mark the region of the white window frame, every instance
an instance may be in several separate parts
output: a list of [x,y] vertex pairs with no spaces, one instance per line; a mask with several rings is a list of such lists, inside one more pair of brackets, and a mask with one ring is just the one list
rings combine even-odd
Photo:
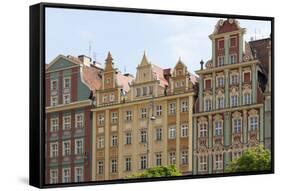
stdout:
[[231,74],[230,80],[230,84],[232,85],[236,85],[239,84],[239,75],[237,74]]
[[58,183],[58,169],[50,169],[50,184],[54,184]]
[[[71,87],[71,78],[69,77],[64,77],[63,82],[63,88],[66,89],[70,89]],[[66,81],[69,80],[68,83],[69,81],[68,86],[68,87],[65,86],[67,85]]]
[[146,155],[142,155],[141,157],[140,155],[140,169],[143,170],[147,168],[147,156]]
[[67,183],[71,182],[71,168],[62,168],[62,183]]
[[[51,80],[51,88],[50,86],[51,90],[51,91],[55,91],[58,90],[58,81],[56,78],[55,80]],[[54,88],[54,86],[53,82],[56,82],[56,86],[55,87],[57,88]]]
[[97,163],[97,174],[102,175],[100,174],[104,174],[104,161],[102,160],[98,160]]
[[218,76],[217,79],[217,85],[216,83],[217,87],[224,87],[224,83],[225,85],[224,80],[224,76]]
[[182,151],[181,154],[181,164],[186,165],[184,164],[188,164],[188,151]]
[[84,128],[84,113],[78,113],[76,114],[75,115],[75,128]]
[[125,159],[125,163],[124,168],[125,166],[125,171],[128,171],[126,172],[131,171],[132,167],[132,161],[131,157],[126,157]]
[[115,133],[114,135],[111,135],[111,147],[117,147],[118,145],[118,137]]
[[224,107],[224,103],[225,101],[223,96],[218,96],[217,99],[217,109],[223,109]]
[[104,148],[104,136],[98,136],[97,141],[97,148],[99,149]]
[[71,129],[71,114],[69,113],[64,115],[63,116],[63,130],[67,130]]
[[214,170],[222,170],[223,168],[223,154],[219,153],[221,154],[215,154],[214,157]]
[[229,56],[229,60],[230,64],[236,64],[237,62],[237,54],[230,54]]
[[75,182],[80,182],[84,181],[84,175],[83,177],[84,171],[84,170],[83,166],[79,166],[81,167],[75,167]]
[[222,136],[223,134],[223,121],[221,120],[216,120],[218,121],[214,121],[214,128],[215,126],[214,131],[214,135],[217,136]]
[[118,163],[117,165],[117,159],[112,159],[111,162],[111,173],[117,173],[118,171],[118,165],[117,167]]
[[51,117],[50,122],[50,132],[58,132],[59,128],[59,118],[57,117]]
[[71,154],[71,140],[67,140],[62,142],[62,148],[63,146],[62,151],[62,156],[70,156]]
[[104,113],[99,113],[98,116],[98,124],[99,126],[103,126],[105,122],[105,120]]
[[169,115],[175,115],[176,113],[176,102],[173,102],[169,103]]
[[69,104],[71,100],[70,94],[68,93],[69,94],[64,94],[63,97],[63,104]]
[[181,127],[181,137],[188,137],[188,124],[182,124]]
[[50,145],[50,158],[54,158],[58,157],[58,151],[59,143],[57,142],[51,142]]
[[208,111],[212,110],[212,102],[211,98],[206,98],[204,101],[204,111]]
[[237,107],[238,105],[238,95],[231,95],[231,107]]
[[157,166],[161,166],[162,164],[162,154],[160,153],[156,153],[155,156],[155,165]]
[[242,132],[242,118],[234,118],[233,121],[233,126],[232,133],[234,134],[238,134]]
[[111,112],[111,122],[112,124],[116,124],[118,121],[118,112]]
[[156,108],[156,116],[158,117],[162,115],[162,105],[157,105]]
[[182,100],[181,103],[181,112],[188,112],[188,100]]
[[[255,116],[249,116],[248,119],[249,127],[249,131],[257,131],[259,128],[259,120],[258,122],[259,118],[258,115],[253,115]],[[256,120],[253,120],[254,119]]]
[[51,106],[54,106],[58,105],[58,96],[51,96]]
[[207,155],[203,155],[199,156],[199,167],[198,171],[203,172],[203,171],[207,171]]
[[244,105],[247,105],[252,103],[252,96],[251,92],[244,92],[243,95],[243,101]]
[[176,126],[170,126],[168,130],[168,139],[175,139],[176,137]]
[[147,137],[148,139],[147,134],[147,130],[141,130],[140,133],[140,143],[147,143]]
[[157,141],[161,141],[162,139],[162,128],[156,128],[155,131],[156,136],[155,137],[156,142]]
[[131,110],[127,110],[125,113],[125,120],[128,121],[132,121],[132,111]]
[[128,145],[132,144],[132,132],[125,132],[125,144]]
[[141,108],[140,111],[140,118],[142,119],[146,119],[147,117],[147,108]]
[[78,139],[75,139],[75,155],[82,155],[84,152],[84,139],[82,138]]
[[169,152],[169,162],[168,160],[169,164],[170,165],[175,165],[176,163],[176,154],[173,150],[172,152]]
[[207,137],[208,135],[208,127],[207,123],[200,123],[198,124],[199,126],[199,137]]
[[218,67],[223,66],[225,65],[225,56],[218,56],[218,62],[217,66],[220,66]]

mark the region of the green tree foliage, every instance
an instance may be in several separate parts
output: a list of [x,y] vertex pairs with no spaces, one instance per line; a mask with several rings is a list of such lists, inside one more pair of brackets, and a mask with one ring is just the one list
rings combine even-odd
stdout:
[[266,149],[261,145],[260,146],[248,149],[247,150],[243,152],[242,156],[234,160],[227,166],[226,171],[227,172],[240,172],[259,171],[263,171],[270,170],[271,168],[271,155],[270,151]]
[[141,173],[137,173],[127,177],[128,178],[145,178],[162,177],[179,176],[182,174],[176,169],[175,165],[171,165],[169,166],[159,166],[147,169],[143,172]]

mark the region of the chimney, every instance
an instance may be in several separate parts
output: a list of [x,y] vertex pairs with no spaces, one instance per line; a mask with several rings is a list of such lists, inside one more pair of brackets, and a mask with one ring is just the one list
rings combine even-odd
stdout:
[[129,73],[124,73],[126,74],[122,74],[127,77],[131,77],[134,78],[134,76],[133,75]]
[[90,66],[91,62],[91,58],[87,56],[83,55],[79,55],[78,58],[83,64],[83,65]]

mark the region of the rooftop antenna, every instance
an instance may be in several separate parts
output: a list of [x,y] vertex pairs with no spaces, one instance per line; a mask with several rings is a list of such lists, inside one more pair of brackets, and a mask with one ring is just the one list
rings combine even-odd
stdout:
[[255,30],[255,34],[254,38],[256,41],[256,27]]
[[96,53],[97,52],[93,51],[93,62],[95,65],[96,61]]
[[124,65],[124,74],[126,74],[126,65]]
[[91,41],[89,41],[89,52],[88,56],[91,57]]

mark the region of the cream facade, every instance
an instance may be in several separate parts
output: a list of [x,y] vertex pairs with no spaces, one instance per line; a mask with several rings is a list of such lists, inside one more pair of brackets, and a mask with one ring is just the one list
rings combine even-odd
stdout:
[[[92,109],[94,122],[93,124],[92,155],[92,180],[104,180],[121,179],[133,174],[155,166],[174,164],[183,174],[192,174],[192,116],[195,91],[194,90],[196,78],[189,73],[180,59],[173,69],[163,69],[148,62],[145,53],[138,67],[135,80],[129,75],[124,75],[119,73],[113,68],[111,55],[109,53],[106,63],[103,79],[103,83],[113,82],[106,87],[104,83],[101,89],[96,92],[98,98],[96,107]],[[103,92],[116,92],[117,97],[115,101],[102,98]]]

